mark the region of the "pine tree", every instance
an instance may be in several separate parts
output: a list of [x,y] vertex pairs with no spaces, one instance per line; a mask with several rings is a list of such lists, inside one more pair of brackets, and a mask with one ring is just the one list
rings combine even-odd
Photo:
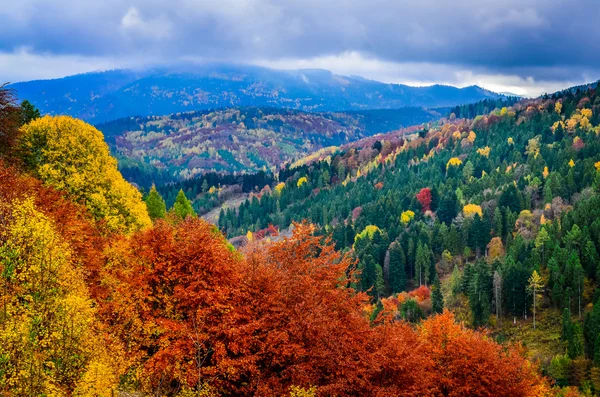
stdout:
[[393,293],[404,291],[406,286],[406,272],[405,265],[406,261],[404,253],[400,244],[396,243],[393,243],[390,248],[389,269],[389,279],[390,287]]
[[21,112],[21,125],[25,125],[34,120],[41,117],[39,110],[32,104],[28,100],[24,100],[21,104],[20,108]]
[[432,302],[432,311],[438,314],[442,313],[444,308],[444,300],[443,295],[441,289],[441,284],[439,278],[436,273],[432,288],[432,292],[431,296]]
[[187,198],[182,190],[180,190],[177,196],[174,204],[171,210],[176,216],[183,220],[189,216],[195,217],[196,215],[191,203]]
[[160,218],[164,218],[166,214],[166,204],[164,200],[160,194],[157,190],[154,184],[153,184],[149,193],[144,200],[146,204],[149,215],[153,221]]
[[445,196],[440,202],[439,207],[436,213],[440,221],[447,225],[451,224],[453,220],[457,215],[457,205],[455,195],[451,194],[452,195]]

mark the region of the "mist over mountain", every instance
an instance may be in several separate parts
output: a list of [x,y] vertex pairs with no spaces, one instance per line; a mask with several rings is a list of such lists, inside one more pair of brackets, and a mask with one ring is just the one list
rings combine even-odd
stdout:
[[180,65],[142,70],[116,70],[86,73],[58,79],[22,82],[11,85],[18,93],[20,99],[27,99],[40,109],[41,113],[70,115],[93,123],[97,123],[133,115],[141,116],[162,115],[187,111],[238,106],[264,106],[296,109],[306,111],[331,111],[377,109],[389,109],[405,107],[445,107],[474,102],[488,98],[500,98],[500,95],[476,86],[462,88],[440,85],[425,87],[415,87],[399,84],[389,84],[354,76],[341,76],[322,69],[290,70],[278,70],[255,66],[235,64],[178,64]]

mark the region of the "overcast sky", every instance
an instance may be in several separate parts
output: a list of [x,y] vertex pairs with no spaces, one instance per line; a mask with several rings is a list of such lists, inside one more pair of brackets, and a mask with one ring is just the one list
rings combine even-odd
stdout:
[[0,80],[13,82],[33,79],[58,77],[87,71],[126,67],[141,67],[182,60],[243,62],[287,69],[304,68],[324,68],[340,74],[357,75],[381,81],[420,85],[440,83],[462,86],[476,84],[492,90],[532,96],[600,79],[600,5],[597,0],[226,0],[96,0],[6,0],[0,8]]

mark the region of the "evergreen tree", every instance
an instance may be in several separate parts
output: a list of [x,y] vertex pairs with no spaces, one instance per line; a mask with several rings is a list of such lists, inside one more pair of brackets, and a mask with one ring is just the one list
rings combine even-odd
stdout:
[[189,216],[195,217],[196,215],[191,203],[187,198],[183,190],[180,190],[177,196],[174,204],[171,210],[175,215],[183,220]]
[[436,213],[440,221],[447,225],[451,224],[452,220],[457,216],[457,205],[454,193],[453,195],[444,196],[440,202],[438,209]]
[[438,314],[443,312],[444,304],[444,300],[443,295],[441,289],[441,284],[439,278],[436,274],[432,287],[432,292],[431,296],[432,302],[432,309],[433,313],[437,313]]
[[389,279],[390,287],[393,293],[404,291],[406,287],[406,271],[405,267],[406,261],[404,253],[400,244],[396,243],[392,243],[390,248],[389,269]]
[[39,110],[32,104],[28,100],[24,100],[21,104],[20,108],[21,118],[21,125],[25,125],[34,120],[41,117]]
[[164,218],[166,214],[166,204],[164,200],[153,184],[149,193],[144,200],[146,204],[149,215],[153,221],[159,218]]

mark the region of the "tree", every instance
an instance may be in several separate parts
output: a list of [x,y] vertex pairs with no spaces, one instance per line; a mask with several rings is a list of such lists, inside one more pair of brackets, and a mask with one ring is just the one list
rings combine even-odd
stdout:
[[0,87],[0,156],[8,154],[13,147],[18,133],[19,123],[19,108],[16,103],[16,99],[14,91],[6,86],[8,85],[3,83]]
[[528,291],[532,294],[533,298],[533,324],[534,330],[536,327],[536,314],[537,302],[538,294],[542,292],[544,284],[540,275],[534,270],[530,277],[528,281]]
[[422,212],[430,211],[431,209],[432,197],[431,190],[428,188],[423,188],[417,193],[416,197],[419,202],[421,205]]
[[429,271],[431,259],[431,252],[429,248],[426,244],[424,245],[419,241],[416,252],[415,264],[416,272],[418,276],[419,282],[419,286],[427,283],[428,278],[430,270]]
[[95,218],[104,221],[109,230],[131,232],[150,225],[151,221],[140,192],[127,182],[118,171],[116,159],[112,157],[101,132],[85,122],[66,116],[51,117],[46,116],[35,120],[22,127],[18,142],[20,155],[24,162],[35,175],[48,185],[65,192],[75,201],[86,206]]
[[431,317],[422,323],[420,332],[427,354],[432,358],[435,377],[436,395],[455,396],[528,396],[545,395],[549,390],[548,384],[537,372],[536,368],[524,357],[521,349],[517,346],[501,346],[482,334],[455,323],[453,315],[446,310],[443,314]]
[[535,242],[535,246],[540,252],[541,250],[542,259],[542,263],[546,265],[545,258],[545,250],[546,244],[550,241],[550,237],[548,233],[544,227],[542,227],[536,237]]
[[493,277],[494,299],[495,307],[496,311],[496,315],[497,321],[500,321],[500,317],[502,301],[502,277],[500,273],[496,270],[494,273]]
[[[109,395],[118,382],[118,371],[112,366],[120,362],[120,353],[116,346],[106,346],[102,336],[95,331],[100,325],[96,317],[95,302],[90,298],[82,267],[72,259],[73,251],[59,233],[53,221],[37,209],[32,198],[22,201],[14,201],[10,208],[0,204],[0,216],[4,221],[0,234],[0,272],[1,276],[0,309],[0,394],[24,396],[45,395],[52,389],[71,395],[88,395],[86,388],[93,389],[95,394]],[[113,348],[114,357],[109,357],[108,348]]]
[[440,221],[446,224],[446,225],[450,225],[453,220],[457,215],[457,205],[454,193],[451,195],[445,195],[441,200],[437,211],[437,215]]
[[196,215],[191,203],[187,198],[183,190],[180,190],[177,196],[174,204],[171,210],[179,219],[184,220],[189,216],[194,218]]
[[209,190],[208,182],[207,179],[204,179],[202,184],[201,187],[202,192],[205,193]]
[[406,321],[412,323],[416,323],[425,317],[425,316],[422,310],[419,306],[416,300],[412,298],[410,298],[403,303],[400,310],[401,317]]
[[392,293],[400,292],[405,290],[406,284],[406,259],[404,253],[400,244],[395,242],[390,246],[389,269],[389,282]]
[[40,118],[40,113],[38,109],[32,104],[27,100],[23,100],[20,106],[21,117],[20,122],[21,126],[27,124],[36,119]]
[[444,300],[443,295],[441,289],[441,284],[439,278],[436,274],[432,287],[432,292],[431,296],[432,302],[432,309],[433,313],[440,314],[443,312],[444,306]]
[[153,221],[160,218],[164,218],[166,214],[166,204],[164,200],[160,194],[157,190],[154,184],[153,184],[149,193],[145,199],[146,204],[149,216]]

